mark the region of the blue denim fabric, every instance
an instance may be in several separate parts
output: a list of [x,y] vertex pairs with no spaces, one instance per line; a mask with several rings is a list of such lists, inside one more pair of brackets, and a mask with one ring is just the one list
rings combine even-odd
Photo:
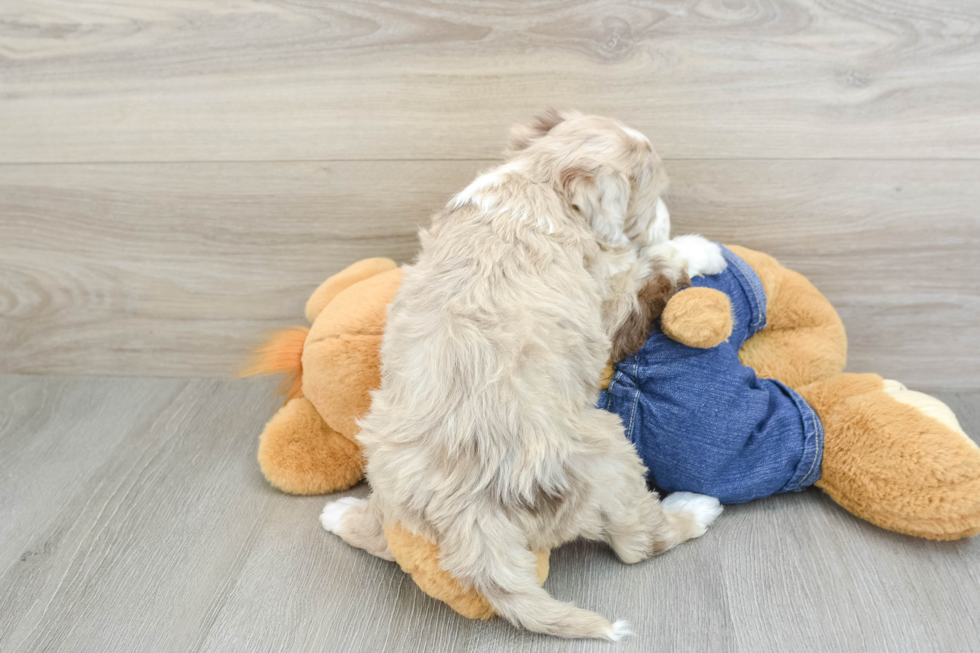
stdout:
[[824,432],[818,416],[799,394],[778,381],[757,378],[753,370],[740,364],[737,353],[743,342],[766,326],[766,299],[760,279],[742,259],[723,247],[729,266],[721,274],[692,279],[692,285],[714,288],[726,293],[731,301],[734,319],[733,333],[727,341],[712,349],[694,349],[674,341],[656,328],[640,351],[614,366],[616,371],[608,389],[600,395],[598,406],[619,414],[630,438],[650,472],[648,481],[664,490],[698,492],[719,498],[724,503],[739,503],[781,492],[801,490],[820,479]]

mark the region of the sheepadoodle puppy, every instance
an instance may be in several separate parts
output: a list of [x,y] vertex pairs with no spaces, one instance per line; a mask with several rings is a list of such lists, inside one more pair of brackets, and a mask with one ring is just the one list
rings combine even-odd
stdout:
[[667,184],[662,164],[646,136],[610,118],[552,112],[513,130],[506,163],[482,175],[452,199],[421,234],[421,250],[390,307],[381,353],[382,379],[360,431],[372,493],[368,500],[344,499],[328,504],[321,518],[325,527],[355,546],[391,560],[382,525],[396,522],[440,545],[440,566],[462,583],[476,588],[504,618],[529,630],[558,636],[620,639],[629,626],[553,598],[536,583],[534,550],[549,549],[579,537],[607,542],[623,562],[636,563],[701,534],[722,509],[716,500],[698,495],[673,495],[662,504],[647,488],[642,465],[617,416],[595,407],[600,376],[608,360],[638,350],[649,332],[651,307],[690,276],[720,272],[726,265],[718,247],[695,235],[668,241],[669,216],[660,197]]

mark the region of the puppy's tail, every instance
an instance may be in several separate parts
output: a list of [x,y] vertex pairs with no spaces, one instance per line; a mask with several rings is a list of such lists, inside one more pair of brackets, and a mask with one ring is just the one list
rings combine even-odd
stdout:
[[239,378],[258,375],[284,374],[284,376],[275,393],[284,397],[285,403],[302,395],[302,356],[309,329],[305,327],[294,327],[276,332],[270,335],[266,342],[256,348],[239,374]]
[[519,528],[502,515],[490,513],[472,520],[458,520],[441,541],[440,566],[453,576],[473,586],[484,595],[497,613],[512,623],[531,631],[566,638],[593,638],[617,641],[630,634],[629,625],[622,621],[611,623],[602,616],[555,599],[545,590],[537,584],[536,557],[525,545]]
[[551,597],[548,592],[534,583],[533,578],[528,578],[527,582],[515,583],[508,587],[483,588],[490,603],[498,613],[512,623],[532,631],[565,638],[587,638],[604,639],[616,642],[632,634],[629,624],[621,619],[612,623],[600,615]]

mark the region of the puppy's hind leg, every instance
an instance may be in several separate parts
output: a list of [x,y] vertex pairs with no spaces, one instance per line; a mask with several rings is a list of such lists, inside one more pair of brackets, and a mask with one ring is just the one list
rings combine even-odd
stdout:
[[647,490],[644,467],[631,443],[624,437],[619,419],[601,410],[596,418],[606,423],[609,435],[612,439],[608,455],[594,462],[593,475],[597,480],[595,493],[602,537],[624,563],[631,564],[665,552],[674,546],[691,538],[701,536],[723,509],[717,499],[691,493],[677,493],[662,505],[656,495]]
[[705,533],[708,526],[712,524],[722,512],[723,508],[717,498],[689,492],[674,492],[666,497],[661,504],[665,516],[672,529],[682,541],[699,537]]
[[339,536],[351,545],[365,550],[374,555],[390,561],[394,560],[385,538],[382,520],[373,507],[371,501],[354,497],[345,497],[326,504],[320,516],[321,523],[326,530]]
[[655,495],[644,488],[626,488],[619,500],[613,501],[602,510],[605,518],[604,538],[624,563],[631,564],[661,554],[685,541],[701,536],[722,511],[721,503],[713,497],[684,492],[674,493],[661,504]]

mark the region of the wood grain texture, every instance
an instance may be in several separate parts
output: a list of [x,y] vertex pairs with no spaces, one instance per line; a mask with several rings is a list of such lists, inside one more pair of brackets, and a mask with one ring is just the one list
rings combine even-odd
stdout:
[[806,275],[834,305],[844,321],[849,341],[848,372],[875,372],[924,389],[980,388],[980,297],[973,280],[980,280],[980,203],[980,162],[781,161],[747,162],[667,162],[674,179],[670,198],[676,234],[695,230],[720,241],[743,245],[771,254],[788,267]]
[[[488,162],[387,162],[46,165],[0,166],[0,210],[5,232],[0,244],[0,370],[8,372],[177,376],[225,376],[233,374],[248,349],[268,330],[301,322],[305,300],[321,280],[357,259],[376,255],[409,261],[416,249],[416,228]],[[840,311],[850,335],[850,371],[875,371],[919,388],[980,388],[980,298],[970,280],[980,279],[980,182],[980,162],[802,161],[667,161],[673,181],[669,200],[677,234],[695,230],[717,240],[762,249],[810,277]]]
[[283,0],[219,2],[136,0],[108,3],[91,0],[7,0],[0,8],[0,162],[485,158],[498,156],[507,127],[550,104],[615,115],[649,133],[670,158],[977,158],[980,152],[980,7],[972,0],[664,0],[643,3],[543,0],[528,2],[318,2]]
[[[519,631],[502,621],[468,622],[422,594],[395,566],[354,549],[322,530],[317,519],[325,497],[291,497],[277,493],[263,481],[255,461],[256,436],[272,408],[271,384],[171,379],[60,379],[0,375],[0,647],[2,652],[207,651],[223,652],[290,650],[401,652],[608,651],[608,643],[556,640]],[[968,651],[980,649],[980,631],[975,626],[980,604],[980,539],[950,543],[925,542],[882,531],[851,516],[815,490],[730,507],[708,534],[661,557],[632,567],[620,564],[606,547],[580,541],[555,550],[548,586],[553,595],[632,622],[638,635],[617,646],[617,651],[797,652],[859,650],[892,651]],[[968,433],[980,433],[980,393],[941,393],[958,414]]]
[[0,248],[3,282],[0,286],[2,369],[9,371],[98,374],[165,375],[232,375],[248,349],[259,342],[264,331],[303,321],[303,305],[314,288],[329,275],[359,259],[375,255],[409,259],[417,247],[417,225],[427,223],[430,209],[444,204],[451,190],[464,187],[480,163],[417,162],[411,163],[367,163],[238,164],[67,166],[1,166],[0,209],[5,228]]

